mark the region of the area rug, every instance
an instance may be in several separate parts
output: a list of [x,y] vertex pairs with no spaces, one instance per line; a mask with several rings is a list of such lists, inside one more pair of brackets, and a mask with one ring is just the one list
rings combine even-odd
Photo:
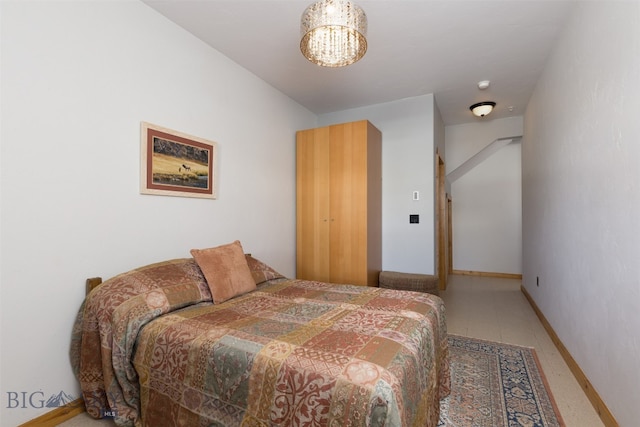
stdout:
[[439,427],[505,427],[509,426],[540,427],[564,427],[563,422],[545,380],[534,349],[458,336],[449,335],[449,340],[451,363],[451,395],[442,400]]

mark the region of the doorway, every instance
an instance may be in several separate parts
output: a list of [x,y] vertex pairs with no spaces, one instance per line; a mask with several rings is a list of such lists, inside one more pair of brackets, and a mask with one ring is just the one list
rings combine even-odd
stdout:
[[450,217],[450,199],[446,192],[446,174],[445,163],[437,149],[436,152],[436,165],[435,169],[436,175],[436,269],[439,280],[439,286],[440,290],[446,290],[447,286],[448,273],[451,264],[450,255],[451,252],[449,236],[451,232],[449,223]]

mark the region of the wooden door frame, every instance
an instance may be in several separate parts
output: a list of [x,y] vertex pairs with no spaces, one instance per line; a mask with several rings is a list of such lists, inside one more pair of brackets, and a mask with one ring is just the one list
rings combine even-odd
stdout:
[[453,270],[453,237],[452,214],[452,200],[451,195],[447,193],[446,197],[447,207],[446,205],[447,225],[447,256],[448,260],[447,273],[451,274]]
[[436,206],[435,213],[436,219],[435,223],[436,239],[436,274],[439,279],[439,288],[446,291],[447,285],[447,278],[449,262],[448,257],[447,239],[448,235],[448,216],[446,211],[447,205],[446,184],[446,175],[445,162],[436,148],[435,159],[435,182],[436,198],[435,196]]

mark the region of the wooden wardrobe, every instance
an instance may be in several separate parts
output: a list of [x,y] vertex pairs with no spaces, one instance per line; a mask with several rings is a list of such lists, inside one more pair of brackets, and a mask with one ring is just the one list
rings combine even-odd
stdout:
[[382,137],[380,131],[367,120],[297,131],[297,189],[297,278],[336,283],[377,286],[382,263],[381,244],[381,212],[382,176],[381,153]]

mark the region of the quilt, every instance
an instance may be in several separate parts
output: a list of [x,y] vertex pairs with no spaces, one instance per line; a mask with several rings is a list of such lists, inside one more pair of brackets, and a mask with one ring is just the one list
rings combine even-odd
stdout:
[[448,349],[444,304],[437,296],[413,292],[289,279],[279,275],[257,260],[248,262],[258,285],[257,290],[220,304],[213,304],[204,277],[192,258],[169,261],[141,268],[107,281],[88,296],[80,310],[74,328],[71,351],[72,364],[80,383],[87,410],[94,417],[113,416],[117,426],[185,425],[189,426],[437,426],[440,399],[449,393],[450,385]]

